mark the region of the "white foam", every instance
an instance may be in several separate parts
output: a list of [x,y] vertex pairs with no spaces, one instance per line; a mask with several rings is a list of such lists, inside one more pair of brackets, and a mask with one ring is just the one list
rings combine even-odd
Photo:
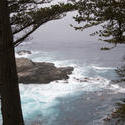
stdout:
[[[67,81],[63,80],[59,81],[55,81],[50,83],[51,84],[44,84],[40,85],[34,84],[26,85],[20,84],[21,95],[23,107],[24,114],[25,116],[30,117],[30,116],[28,115],[33,114],[38,110],[44,115],[48,115],[48,113],[47,109],[60,103],[60,102],[56,99],[60,97],[71,96],[78,93],[79,92],[90,92],[105,89],[109,82],[104,80],[100,78],[100,79],[98,82],[97,79],[96,79],[91,78],[88,82],[82,82],[75,80],[77,79],[71,78]],[[67,82],[69,83],[66,83]]]
[[73,72],[73,73],[68,80],[60,80],[52,82],[49,84],[38,84],[32,85],[34,84],[26,85],[21,84],[20,86],[22,97],[23,98],[32,98],[35,100],[33,101],[44,102],[49,103],[56,99],[58,97],[62,97],[66,96],[70,94],[74,94],[75,92],[82,91],[96,91],[101,89],[105,89],[109,84],[109,80],[107,80],[101,77],[93,78],[86,78],[83,76],[82,75],[80,69],[78,69],[76,68]]
[[114,69],[116,68],[110,67],[100,67],[92,65],[93,70],[94,69],[101,70],[107,70]]
[[81,72],[78,69],[74,71],[74,72],[67,81],[65,80],[61,80],[52,82],[49,84],[32,84],[28,85],[20,84],[21,96],[22,100],[24,117],[27,118],[27,117],[30,118],[34,117],[31,115],[41,114],[45,116],[49,115],[53,113],[53,110],[50,110],[52,107],[57,105],[60,103],[57,99],[60,97],[64,97],[71,96],[75,95],[80,92],[90,92],[102,90],[107,88],[108,85],[109,87],[109,81],[101,77],[95,78],[89,78],[87,82],[83,81],[81,82],[80,80],[82,79],[81,75],[77,75],[78,77],[75,76],[75,73]]
[[117,84],[110,84],[109,90],[110,89],[111,91],[112,89],[114,93],[125,93],[125,88],[124,88]]

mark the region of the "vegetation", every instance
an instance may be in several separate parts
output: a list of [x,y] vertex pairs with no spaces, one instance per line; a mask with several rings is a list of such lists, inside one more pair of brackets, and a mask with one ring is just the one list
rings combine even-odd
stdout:
[[110,124],[108,125],[112,124],[115,125],[113,124],[120,125],[124,125],[125,121],[125,99],[123,99],[118,103],[116,105],[115,111],[110,114],[109,116],[104,119],[104,124],[107,124],[105,125]]
[[117,115],[114,117],[117,117],[123,121],[124,120],[125,122],[125,99],[123,99],[122,102],[118,103],[117,104],[117,108],[115,112],[113,112]]
[[[75,5],[74,5],[70,3],[65,4],[63,3],[59,3],[55,5],[52,5],[48,7],[39,7],[43,5],[40,5],[45,3],[52,2],[50,1],[43,0],[39,2],[37,2],[34,0],[23,0],[15,1],[9,0],[9,5],[11,14],[10,15],[10,19],[12,30],[15,39],[16,40],[12,43],[16,46],[22,42],[32,33],[43,24],[49,21],[62,18],[65,16],[64,12],[66,12],[71,11],[75,9]],[[21,32],[23,32],[23,36],[22,34],[21,37],[15,37]]]
[[103,28],[101,28],[90,35],[99,35],[101,41],[102,40],[111,43],[115,44],[115,46],[119,43],[125,43],[125,1],[123,0],[81,0],[78,2],[74,2],[76,5],[78,9],[78,14],[74,17],[75,21],[77,21],[79,25],[75,26],[72,26],[77,30],[83,30],[83,29],[98,25],[99,25]]

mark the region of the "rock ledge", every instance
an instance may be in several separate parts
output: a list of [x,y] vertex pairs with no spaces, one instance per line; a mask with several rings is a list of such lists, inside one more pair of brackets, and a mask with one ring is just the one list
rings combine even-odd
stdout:
[[55,80],[60,80],[67,79],[70,77],[67,75],[71,74],[74,69],[72,68],[74,67],[63,67],[57,68],[53,63],[39,62],[34,62],[26,58],[17,58],[16,60],[18,76],[20,84],[21,83],[27,84],[34,83],[44,83],[42,84],[48,83]]

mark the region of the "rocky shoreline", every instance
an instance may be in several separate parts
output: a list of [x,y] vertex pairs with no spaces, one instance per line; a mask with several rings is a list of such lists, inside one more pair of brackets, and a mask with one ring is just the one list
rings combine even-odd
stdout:
[[31,83],[42,84],[46,84],[51,82],[55,80],[62,80],[67,79],[70,77],[67,75],[70,75],[74,69],[73,67],[61,67],[57,68],[53,63],[41,62],[34,62],[29,59],[25,58],[16,58],[17,70],[18,75],[19,83],[29,84]]

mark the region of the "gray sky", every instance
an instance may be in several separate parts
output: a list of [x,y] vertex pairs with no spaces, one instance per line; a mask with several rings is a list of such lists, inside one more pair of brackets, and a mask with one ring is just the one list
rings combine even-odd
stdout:
[[89,34],[93,32],[97,28],[91,28],[91,30],[87,29],[83,31],[75,31],[75,29],[71,27],[70,28],[70,24],[76,24],[73,20],[72,16],[76,14],[76,12],[71,12],[67,14],[67,16],[62,19],[58,20],[51,21],[43,25],[32,34],[31,37],[33,37],[33,42],[35,39],[35,41],[39,40],[46,41],[59,41],[57,42],[67,41],[71,42],[76,41],[91,41],[96,40],[95,37],[90,37]]

